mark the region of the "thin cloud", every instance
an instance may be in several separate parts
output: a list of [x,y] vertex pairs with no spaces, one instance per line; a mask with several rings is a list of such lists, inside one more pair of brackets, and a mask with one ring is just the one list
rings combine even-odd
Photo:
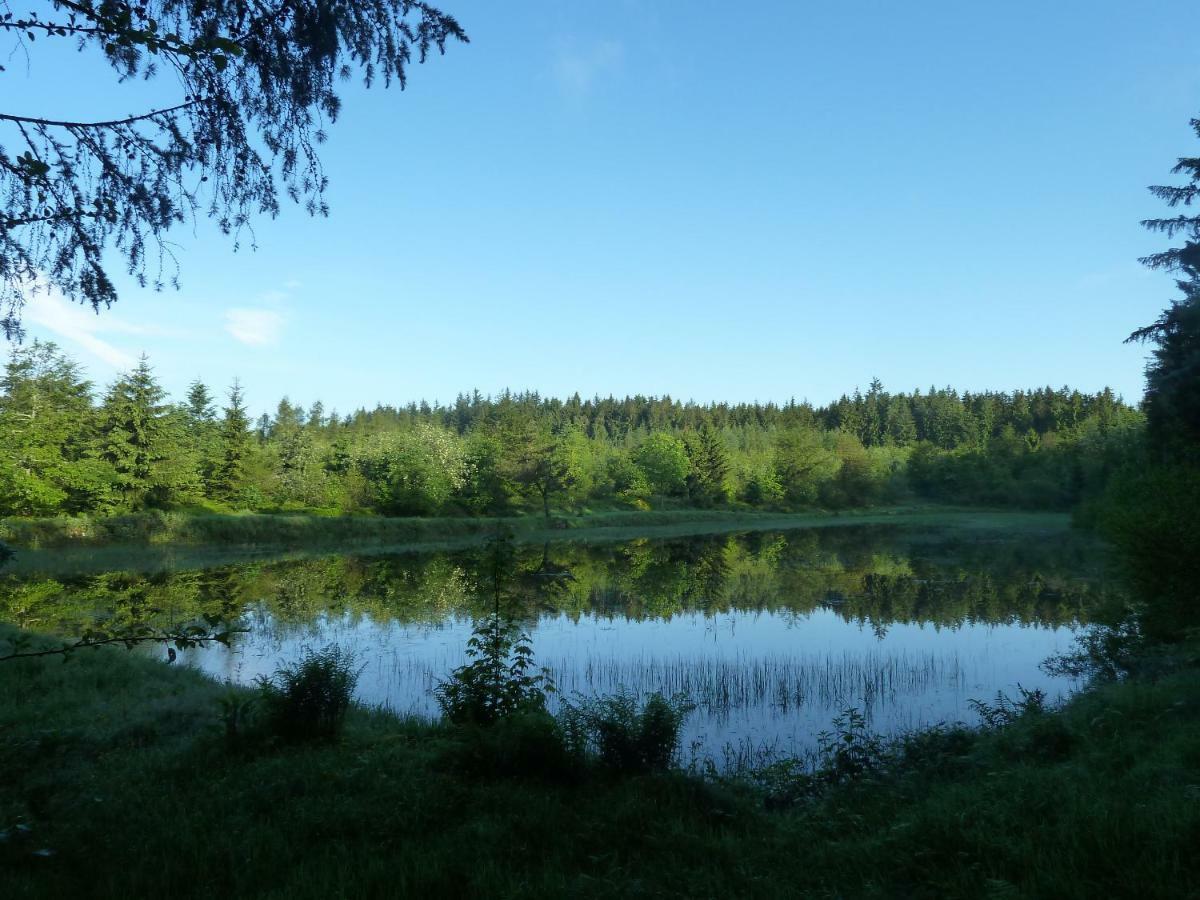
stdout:
[[278,305],[283,303],[290,295],[286,290],[272,289],[265,292],[260,296],[259,300],[263,303],[270,305]]
[[24,314],[25,320],[40,326],[60,338],[79,347],[113,368],[120,370],[132,368],[136,363],[136,356],[97,336],[98,333],[109,332],[128,334],[147,334],[150,330],[121,321],[107,311],[98,315],[89,308],[71,303],[54,290],[44,289],[37,291],[26,307]]
[[564,41],[556,48],[553,70],[555,78],[561,90],[569,96],[580,99],[590,93],[599,78],[618,69],[623,61],[624,52],[621,43],[612,41],[596,41],[582,46],[573,41]]
[[232,308],[225,312],[225,329],[232,337],[242,343],[251,346],[268,346],[278,343],[285,320],[283,315],[276,310],[248,308]]

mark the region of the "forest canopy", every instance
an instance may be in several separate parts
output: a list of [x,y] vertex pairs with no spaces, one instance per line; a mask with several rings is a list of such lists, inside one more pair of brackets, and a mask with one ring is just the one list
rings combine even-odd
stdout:
[[281,398],[273,413],[251,421],[243,388],[235,382],[222,396],[198,379],[180,401],[168,399],[147,358],[98,392],[76,362],[53,344],[35,341],[13,349],[0,380],[0,443],[12,451],[0,458],[0,515],[108,514],[152,508],[316,510],[404,515],[491,515],[604,508],[741,507],[779,510],[858,507],[918,497],[945,502],[1064,510],[1102,492],[1110,477],[1136,453],[1144,416],[1107,390],[1092,395],[1067,388],[973,393],[941,388],[892,394],[877,381],[830,404],[701,404],[651,396],[554,399],[534,393],[460,394],[452,405],[413,403],[344,413]]

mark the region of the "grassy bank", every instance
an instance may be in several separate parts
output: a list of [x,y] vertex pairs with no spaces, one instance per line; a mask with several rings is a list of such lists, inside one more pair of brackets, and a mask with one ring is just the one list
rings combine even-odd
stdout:
[[913,506],[870,509],[841,512],[768,513],[730,510],[683,510],[599,512],[545,519],[539,516],[492,518],[445,517],[441,518],[334,517],[292,514],[198,514],[154,511],[103,519],[69,518],[0,520],[0,538],[20,551],[11,572],[59,568],[69,562],[87,567],[122,567],[132,559],[147,565],[233,561],[241,558],[294,552],[342,550],[398,552],[463,548],[483,543],[501,527],[510,529],[518,543],[551,541],[602,542],[721,533],[888,523],[982,529],[1062,531],[1070,523],[1066,514],[963,509],[948,507]]
[[1079,697],[1061,713],[1026,715],[1006,729],[981,733],[947,732],[915,742],[898,766],[776,810],[756,788],[675,774],[619,777],[588,769],[569,776],[526,766],[521,774],[487,774],[467,764],[470,734],[356,710],[340,743],[310,746],[260,744],[231,751],[218,726],[218,700],[228,689],[196,674],[118,650],[83,653],[69,663],[35,660],[0,664],[0,831],[0,863],[6,896],[234,896],[743,897],[1187,897],[1200,885],[1200,670],[1193,660],[1159,677],[1103,686]]

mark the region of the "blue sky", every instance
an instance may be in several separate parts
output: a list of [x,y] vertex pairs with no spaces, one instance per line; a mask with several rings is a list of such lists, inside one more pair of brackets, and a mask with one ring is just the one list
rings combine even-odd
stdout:
[[[198,374],[219,390],[240,376],[255,411],[272,407],[281,395],[342,410],[419,399],[450,401],[458,391],[531,388],[550,395],[647,393],[706,400],[832,400],[877,376],[893,391],[947,384],[973,390],[1068,384],[1140,396],[1145,349],[1120,343],[1131,330],[1153,319],[1174,291],[1169,277],[1142,271],[1135,259],[1163,245],[1137,223],[1162,211],[1145,186],[1166,180],[1175,158],[1198,150],[1187,121],[1200,112],[1200,6],[1182,2],[918,2],[608,2],[443,0],[473,39],[413,70],[406,92],[348,85],[325,154],[332,216],[311,220],[297,207],[256,225],[259,248],[237,252],[211,225],[177,233],[182,291],[145,292],[123,278],[120,304],[98,317],[50,297],[35,300],[26,311],[29,336],[55,340],[78,357],[101,386],[143,350],[176,396]],[[27,67],[7,61],[7,92],[26,111],[128,112],[127,90],[72,53],[50,66],[34,53]]]

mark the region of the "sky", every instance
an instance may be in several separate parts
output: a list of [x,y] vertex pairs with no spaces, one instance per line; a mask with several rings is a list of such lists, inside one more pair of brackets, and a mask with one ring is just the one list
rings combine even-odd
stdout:
[[[313,219],[286,201],[278,219],[256,221],[257,250],[234,247],[210,224],[173,233],[183,287],[156,293],[119,277],[120,301],[99,315],[54,296],[37,297],[26,308],[27,339],[53,340],[81,361],[100,388],[146,353],[165,387],[177,398],[197,376],[220,392],[237,376],[255,412],[273,408],[280,397],[341,410],[420,400],[451,402],[459,391],[535,390],[550,396],[654,394],[698,401],[829,401],[879,378],[892,391],[948,385],[974,391],[1065,385],[1140,398],[1146,349],[1121,341],[1157,315],[1175,293],[1169,276],[1143,270],[1136,259],[1165,245],[1138,223],[1164,211],[1145,186],[1168,181],[1175,158],[1198,151],[1188,120],[1200,113],[1200,5],[1182,2],[824,2],[717,3],[706,0],[525,0],[519,3],[442,0],[472,39],[411,70],[407,91],[348,83],[324,153],[331,216]],[[5,60],[3,108],[46,115],[127,113],[145,87],[121,85],[93,59],[41,43],[25,58]]]

